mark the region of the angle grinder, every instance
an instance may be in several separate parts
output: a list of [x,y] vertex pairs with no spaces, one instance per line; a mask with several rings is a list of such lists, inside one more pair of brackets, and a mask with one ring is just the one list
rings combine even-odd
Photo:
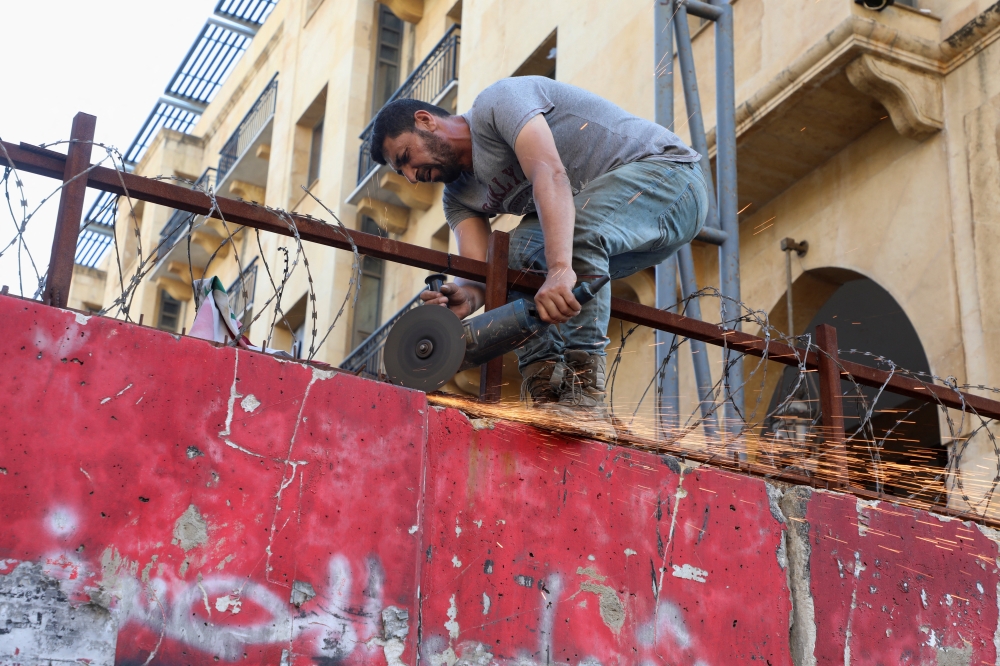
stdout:
[[[527,341],[550,326],[540,319],[533,301],[518,299],[477,316],[461,320],[448,308],[440,306],[419,306],[405,313],[389,332],[383,350],[383,359],[387,377],[391,383],[428,392],[438,389],[450,380],[457,372],[478,366],[523,346]],[[577,286],[572,293],[581,305],[591,300],[611,279],[606,276]],[[439,291],[447,276],[435,273],[424,280],[431,291]]]

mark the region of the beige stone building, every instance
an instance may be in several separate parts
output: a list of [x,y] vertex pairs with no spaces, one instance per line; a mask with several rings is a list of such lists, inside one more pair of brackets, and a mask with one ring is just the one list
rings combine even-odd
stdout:
[[[914,370],[955,377],[960,384],[1000,386],[1000,259],[1000,6],[989,0],[900,0],[881,12],[848,0],[734,0],[742,300],[787,331],[784,237],[810,243],[807,254],[792,257],[794,332],[802,335],[819,322],[837,323],[842,349],[869,350]],[[412,185],[384,169],[371,169],[360,138],[374,115],[397,90],[463,113],[482,89],[500,77],[536,73],[587,88],[646,118],[654,118],[654,3],[646,0],[383,0],[280,0],[197,123],[188,133],[161,130],[135,169],[144,176],[165,175],[207,181],[221,196],[233,196],[331,221],[331,216],[302,190],[307,187],[349,227],[383,233],[409,243],[455,251],[441,209],[441,185]],[[290,239],[246,230],[218,249],[234,227],[198,218],[193,223],[190,270],[187,241],[164,249],[133,295],[132,317],[177,332],[190,327],[194,314],[190,283],[215,253],[205,275],[218,275],[239,307],[261,315],[247,332],[251,340],[336,364],[417,295],[426,272],[364,258],[358,305],[349,307],[321,347],[315,349],[343,303],[352,268],[352,255],[307,243],[308,271]],[[654,334],[642,328],[628,338],[615,386],[615,410],[627,420],[637,408],[636,425],[652,422],[653,397],[640,401],[654,370]],[[692,17],[693,45],[710,149],[714,153],[714,28]],[[143,252],[188,227],[167,208],[146,204],[135,209]],[[767,430],[764,415],[775,402],[781,367],[757,368],[746,389],[746,410]],[[75,304],[109,305],[121,292],[116,256],[111,252],[100,268],[108,275],[102,296],[79,275]],[[912,418],[929,435],[911,435],[924,446],[937,447],[950,436],[942,412],[925,409]],[[126,285],[138,266],[136,234],[121,211],[117,233]],[[652,305],[656,299],[652,269],[613,286],[616,294]],[[699,243],[693,246],[699,286],[718,285],[718,247]],[[689,353],[680,356],[682,415],[697,409]],[[266,264],[275,281],[294,264],[280,303],[284,316],[276,318]],[[975,451],[993,475],[991,443],[974,437],[964,467]],[[688,139],[680,76],[676,79],[676,132]],[[474,373],[465,373],[448,390],[474,392],[479,385]],[[505,396],[516,397],[519,379],[510,362]],[[718,302],[701,298],[705,319],[718,320]],[[502,215],[493,228],[509,231],[518,220]],[[719,379],[720,355],[709,349],[714,380]],[[612,348],[618,347],[620,322],[611,321]],[[899,400],[881,403],[890,411],[910,409]],[[943,450],[927,464],[942,467],[948,460]]]

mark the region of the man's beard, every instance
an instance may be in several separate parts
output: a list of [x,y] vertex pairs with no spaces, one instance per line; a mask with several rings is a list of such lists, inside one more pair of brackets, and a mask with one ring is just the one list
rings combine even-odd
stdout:
[[417,134],[421,137],[427,150],[436,162],[433,166],[439,171],[439,175],[435,178],[433,182],[452,183],[462,175],[463,170],[456,152],[449,143],[435,134],[424,130],[417,130]]

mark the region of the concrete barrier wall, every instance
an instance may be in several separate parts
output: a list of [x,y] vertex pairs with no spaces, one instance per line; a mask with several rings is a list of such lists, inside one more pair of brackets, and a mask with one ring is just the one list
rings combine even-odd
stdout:
[[88,317],[0,296],[0,519],[0,663],[176,664],[460,664],[998,664],[998,549],[993,531],[886,503],[868,503],[840,494],[788,488],[664,456],[557,436],[514,423],[468,419],[459,412],[429,407],[423,394],[97,317]]

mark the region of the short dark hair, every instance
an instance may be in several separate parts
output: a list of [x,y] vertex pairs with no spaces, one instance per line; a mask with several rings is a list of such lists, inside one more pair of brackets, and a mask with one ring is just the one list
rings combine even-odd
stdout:
[[440,117],[447,117],[451,115],[448,111],[438,106],[414,99],[398,99],[383,107],[378,113],[374,121],[370,150],[371,159],[381,165],[385,165],[386,161],[383,151],[384,141],[389,138],[395,138],[404,133],[415,131],[415,123],[414,114],[418,111],[423,110]]

